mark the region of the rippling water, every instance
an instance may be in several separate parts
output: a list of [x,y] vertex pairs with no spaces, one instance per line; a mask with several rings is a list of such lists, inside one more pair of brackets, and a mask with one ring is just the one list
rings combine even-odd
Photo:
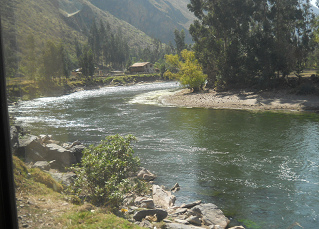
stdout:
[[158,98],[162,95],[174,91],[179,86],[175,83],[159,83],[122,87],[109,87],[96,90],[79,92],[60,97],[44,98],[23,102],[14,107],[10,107],[10,111],[22,125],[30,129],[33,134],[51,134],[54,138],[63,142],[71,142],[78,139],[88,145],[98,142],[109,134],[134,134],[139,140],[135,145],[135,152],[141,159],[143,164],[158,175],[157,182],[170,188],[178,181],[182,190],[176,194],[178,204],[199,199],[217,204],[232,220],[233,224],[242,224],[249,228],[300,228],[295,222],[306,228],[318,228],[319,212],[319,115],[306,113],[282,113],[224,110],[166,107],[158,103]]

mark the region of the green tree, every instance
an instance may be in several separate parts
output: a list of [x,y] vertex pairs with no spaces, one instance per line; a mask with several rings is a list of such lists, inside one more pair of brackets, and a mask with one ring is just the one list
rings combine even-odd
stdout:
[[82,74],[87,77],[89,76],[93,76],[95,68],[94,61],[94,56],[93,52],[89,47],[88,45],[85,45],[83,48],[82,54],[80,58],[80,66],[82,69]]
[[177,54],[179,54],[180,55],[182,50],[186,49],[185,38],[185,31],[183,29],[180,31],[176,29],[175,28],[174,35],[174,39],[176,46]]
[[207,75],[203,74],[202,69],[197,60],[195,56],[194,52],[184,49],[181,53],[181,58],[184,60],[180,60],[178,55],[166,55],[165,57],[166,61],[170,68],[164,75],[164,76],[177,79],[183,86],[193,90],[193,92],[197,92],[204,87]]
[[296,69],[296,65],[300,67],[300,62],[304,62],[309,50],[311,36],[311,32],[309,29],[311,21],[311,13],[309,9],[309,0],[304,1],[290,0],[218,0],[214,1],[206,0],[192,0],[188,6],[197,18],[189,29],[195,43],[194,48],[196,56],[203,65],[205,73],[208,73],[208,82],[207,86],[214,87],[218,83],[229,85],[235,84],[250,85],[258,81],[268,84],[271,79],[276,79],[280,74],[284,77]]
[[25,72],[24,72],[30,79],[34,81],[36,77],[37,70],[39,66],[38,66],[36,54],[36,48],[34,36],[32,34],[27,37],[26,46],[26,54],[23,63],[24,67],[22,68],[25,69]]
[[134,183],[130,182],[129,177],[130,173],[136,172],[140,164],[139,159],[133,156],[134,152],[130,144],[136,139],[131,135],[123,137],[119,135],[107,136],[99,145],[95,146],[92,145],[88,148],[84,150],[81,164],[76,166],[74,169],[77,175],[74,185],[71,189],[78,195],[85,194],[89,196],[93,203],[100,205],[108,204],[113,207],[118,205],[127,191],[134,188]]

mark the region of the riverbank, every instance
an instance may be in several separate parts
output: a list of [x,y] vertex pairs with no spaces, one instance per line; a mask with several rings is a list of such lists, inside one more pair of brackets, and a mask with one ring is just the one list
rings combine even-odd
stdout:
[[193,93],[188,89],[183,89],[168,95],[161,96],[161,102],[166,105],[172,106],[185,107],[202,108],[225,109],[259,110],[263,111],[267,110],[278,111],[319,111],[319,96],[315,95],[298,95],[289,93],[287,90],[271,91],[259,91],[259,92],[240,90],[232,90],[224,92],[219,92],[212,90],[208,90],[197,93]]

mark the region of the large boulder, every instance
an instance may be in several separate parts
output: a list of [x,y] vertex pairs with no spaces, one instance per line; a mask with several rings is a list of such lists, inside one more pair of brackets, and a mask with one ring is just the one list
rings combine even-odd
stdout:
[[174,195],[172,195],[170,191],[166,191],[158,185],[153,185],[152,190],[153,200],[155,205],[165,209],[169,209],[170,207],[174,206],[176,198]]
[[54,161],[54,163],[51,163],[51,168],[56,169],[63,171],[65,170],[65,167],[68,167],[78,162],[73,152],[62,147],[54,143],[46,144],[45,143],[49,142],[48,138],[44,135],[40,137],[32,136],[27,136],[23,138],[19,139],[19,151],[21,156],[25,158],[26,162],[49,161]]
[[[53,164],[56,166],[56,169],[63,171],[65,168],[70,166],[73,164],[77,163],[76,158],[72,152],[56,144],[47,144],[46,146],[47,150],[47,154],[46,159],[50,161],[53,160],[54,160],[58,163]],[[52,166],[50,167],[54,168],[52,163]]]
[[191,212],[201,218],[204,225],[208,226],[215,225],[215,226],[219,225],[221,229],[222,229],[226,228],[230,221],[216,205],[211,203],[206,203],[208,204],[201,204],[196,206],[191,209]]
[[46,161],[47,151],[46,147],[41,144],[38,138],[38,137],[31,135],[23,138],[19,139],[19,154],[25,158],[26,162]]

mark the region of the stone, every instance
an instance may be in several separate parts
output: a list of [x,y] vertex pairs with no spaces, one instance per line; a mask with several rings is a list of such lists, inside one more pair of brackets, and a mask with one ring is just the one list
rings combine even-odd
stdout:
[[159,186],[158,185],[154,185],[152,186],[152,190],[153,200],[155,205],[165,209],[169,209],[170,207],[174,206],[176,198],[174,195],[172,195],[170,191],[166,191]]
[[76,179],[76,174],[72,172],[63,173],[55,172],[49,172],[52,177],[52,178],[61,183],[64,185],[69,186],[72,184],[73,184],[75,177]]
[[44,170],[49,171],[50,169],[50,164],[46,161],[37,161],[37,163],[36,161],[32,167],[37,168],[41,168],[39,169]]
[[202,223],[199,217],[197,216],[190,216],[190,217],[186,219],[189,223],[197,226],[201,226]]
[[45,147],[41,144],[36,136],[31,135],[23,138],[19,139],[19,150],[18,148],[19,154],[24,155],[26,162],[45,161],[49,161],[45,159],[47,155],[47,151]]
[[167,224],[166,225],[166,229],[202,229],[204,228],[200,227],[192,225],[188,225],[177,223],[169,223]]
[[[49,160],[56,160],[58,163],[56,169],[63,171],[65,170],[65,167],[68,167],[76,163],[76,159],[72,152],[56,144],[47,144],[46,147],[48,151],[46,159]],[[52,165],[51,166],[53,169]]]
[[148,170],[144,168],[140,168],[142,169],[138,172],[137,176],[138,178],[143,180],[150,181],[154,180],[156,177],[156,175],[152,173]]
[[153,228],[153,227],[152,223],[147,220],[144,220],[138,224],[140,227],[147,228]]
[[186,220],[180,219],[175,219],[175,222],[188,225],[190,223]]
[[153,199],[152,199],[145,197],[136,197],[134,201],[134,204],[143,208],[152,209],[156,208],[155,207]]
[[161,221],[166,218],[168,214],[167,211],[166,211],[162,209],[149,209],[147,210],[143,210],[139,211],[134,214],[133,219],[137,221],[141,221],[147,216],[154,216],[156,213],[157,221]]
[[188,208],[180,208],[176,210],[175,213],[176,214],[182,214],[186,213],[187,209]]
[[176,183],[171,190],[173,193],[180,190],[180,187],[178,183]]
[[214,225],[220,225],[221,229],[225,229],[229,223],[230,221],[217,206],[211,203],[206,203],[208,204],[201,204],[196,206],[191,209],[192,212],[202,219],[203,224],[207,226]]
[[75,163],[80,163],[83,155],[83,151],[86,147],[84,145],[78,144],[73,143],[71,148],[69,149],[73,154],[75,157]]
[[197,201],[191,203],[185,204],[183,204],[179,207],[184,208],[191,208],[197,205],[201,204],[202,201],[201,200],[197,200]]
[[11,126],[10,129],[10,140],[12,148],[12,153],[17,155],[19,156],[21,155],[18,155],[19,141],[19,131],[17,126]]
[[246,229],[242,226],[235,226],[230,228],[228,229]]

